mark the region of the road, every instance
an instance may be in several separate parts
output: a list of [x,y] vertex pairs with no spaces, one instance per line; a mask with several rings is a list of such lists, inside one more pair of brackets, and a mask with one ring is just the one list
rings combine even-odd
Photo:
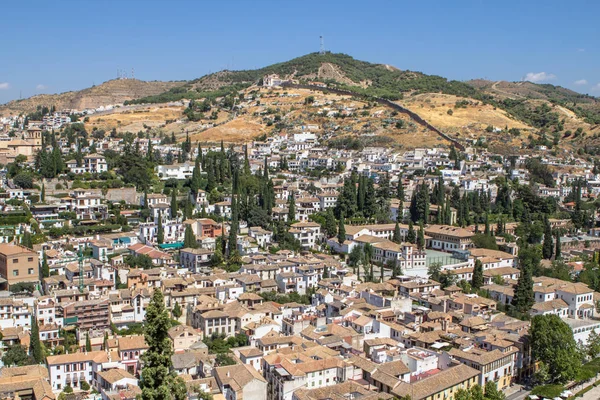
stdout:
[[525,399],[529,394],[531,392],[527,390],[519,390],[521,389],[521,385],[516,385],[512,387],[505,391],[506,396],[506,400],[521,400]]

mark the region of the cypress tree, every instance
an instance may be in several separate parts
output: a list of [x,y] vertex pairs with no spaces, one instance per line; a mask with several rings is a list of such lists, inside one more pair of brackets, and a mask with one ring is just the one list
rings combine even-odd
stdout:
[[144,368],[142,370],[139,385],[142,390],[141,400],[183,400],[188,396],[184,381],[174,373],[171,357],[173,351],[168,332],[172,324],[166,308],[162,291],[155,289],[150,303],[147,308],[146,317],[146,323],[144,327],[144,337],[149,349],[142,356]]
[[397,191],[396,197],[402,202],[405,200],[405,194],[402,175],[399,175],[398,180]]
[[532,266],[529,261],[521,265],[521,272],[514,292],[514,296],[511,305],[520,313],[525,314],[530,310],[535,301],[533,289]]
[[87,352],[91,352],[92,350],[91,340],[89,334],[89,330],[86,336],[86,342],[85,347]]
[[157,234],[157,243],[159,244],[163,244],[164,240],[164,229],[162,223],[162,215],[159,211],[158,219]]
[[475,262],[473,273],[472,281],[471,283],[473,288],[477,289],[481,288],[482,285],[483,287],[483,267],[482,263],[478,258]]
[[393,237],[393,242],[397,243],[401,243],[401,237],[400,228],[398,222],[396,222]]
[[409,243],[415,244],[416,242],[416,234],[412,220],[410,221],[409,222],[409,226],[406,239]]
[[184,238],[184,242],[183,247],[186,248],[198,248],[197,244],[196,237],[191,226],[192,225],[187,224],[185,229]]
[[345,241],[346,234],[343,214],[339,220],[338,227],[338,241],[340,245],[344,245],[343,244]]
[[40,201],[43,202],[45,201],[45,185],[43,182],[42,185],[40,197]]
[[46,254],[44,251],[43,255],[42,266],[41,270],[41,274],[43,278],[46,278],[50,276],[49,267]]
[[553,235],[551,229],[550,224],[547,218],[545,220],[544,232],[544,236],[542,248],[542,257],[545,259],[551,259],[553,255],[554,251]]
[[193,212],[191,201],[188,199],[187,201],[186,199],[184,210],[184,217],[185,219],[189,219],[192,218]]
[[290,223],[295,220],[296,210],[294,193],[292,192],[289,198],[288,205],[288,222]]
[[417,244],[420,250],[422,250],[426,247],[425,246],[424,229],[422,220],[421,222],[420,220],[420,226],[418,236]]
[[559,259],[562,258],[561,251],[560,233],[557,230],[556,235],[556,244],[555,255],[555,259]]
[[337,227],[335,219],[332,208],[327,209],[324,231],[325,231],[327,237],[329,238],[333,237],[337,235]]
[[34,314],[32,313],[31,318],[31,322],[30,345],[30,351],[31,355],[35,361],[39,364],[43,362],[43,356],[41,344],[39,334],[39,328],[37,320]]
[[174,187],[171,193],[171,201],[170,206],[171,214],[171,218],[176,219],[177,217],[178,208],[177,203],[177,189],[178,188]]
[[489,216],[486,212],[485,217],[485,227],[484,234],[487,236],[491,235],[490,234]]

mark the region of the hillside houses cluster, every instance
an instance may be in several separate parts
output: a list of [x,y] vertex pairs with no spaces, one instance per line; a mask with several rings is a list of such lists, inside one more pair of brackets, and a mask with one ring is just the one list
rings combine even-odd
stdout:
[[[0,397],[54,399],[68,387],[80,392],[95,389],[103,399],[132,399],[140,394],[139,381],[147,345],[142,332],[153,293],[160,291],[175,323],[168,332],[173,370],[184,379],[192,400],[202,391],[231,400],[316,400],[337,398],[392,399],[407,396],[414,400],[452,399],[457,390],[493,382],[502,391],[536,373],[530,350],[528,320],[513,318],[502,311],[512,301],[521,272],[518,243],[508,235],[518,235],[517,223],[504,223],[505,236],[489,234],[499,250],[477,248],[476,236],[490,227],[478,221],[458,227],[459,209],[431,206],[429,219],[422,224],[422,244],[410,238],[411,229],[421,230],[410,222],[411,197],[425,183],[432,188],[440,182],[457,188],[458,193],[484,193],[494,199],[508,170],[522,183],[530,181],[526,156],[504,157],[482,150],[467,149],[459,162],[452,160],[448,148],[401,150],[384,147],[367,147],[357,150],[328,148],[320,139],[335,127],[305,124],[268,138],[229,149],[244,158],[253,174],[271,169],[274,197],[272,206],[261,210],[272,225],[236,221],[235,195],[207,190],[153,193],[129,187],[100,189],[70,184],[58,190],[48,184],[43,203],[32,198],[42,196],[42,188],[20,189],[4,178],[0,209],[8,223],[0,235],[0,352],[15,346],[31,347],[33,323],[49,352],[39,365],[0,367]],[[534,277],[535,302],[528,315],[558,315],[583,345],[600,326],[596,311],[600,294],[585,284],[544,277]],[[340,217],[339,235],[328,235],[321,217],[337,207],[345,182],[352,174],[372,178],[377,186],[387,177],[392,188],[403,185],[405,199],[390,199],[382,222]],[[557,167],[550,185],[532,185],[539,197],[552,197],[567,210],[573,182],[585,178],[582,196],[594,198],[600,189],[600,177],[584,159],[574,168],[571,161],[544,155],[541,162]],[[570,219],[548,219],[551,228],[559,230],[565,261],[594,254],[600,243],[599,229],[574,230]],[[108,150],[123,151],[122,137],[89,140],[96,150],[64,164],[74,176],[99,176],[110,172]],[[193,179],[197,149],[193,149],[188,160],[157,165],[154,180],[164,187]],[[161,154],[179,155],[181,144],[162,143],[159,138],[135,137],[134,144],[143,155],[150,146]],[[483,286],[476,292],[466,290],[461,281],[471,281],[478,263],[483,267]],[[227,257],[222,241],[230,241],[229,253],[237,253],[236,269],[216,259]],[[46,237],[30,246],[24,246],[23,237],[44,231]],[[371,251],[369,264],[352,262],[351,254],[364,254]],[[356,112],[352,105],[343,110],[328,109],[331,104],[317,104],[321,112]],[[113,229],[93,231],[105,220],[121,221]],[[193,209],[189,215],[173,206],[174,199]],[[217,339],[229,344],[226,353],[214,351]],[[221,151],[219,146],[204,146],[203,154]],[[267,86],[279,86],[278,77],[268,76]],[[59,144],[64,155],[74,149],[66,143]],[[438,222],[441,212],[447,212],[448,224]],[[295,249],[282,247],[284,240],[294,241]],[[572,262],[574,277],[583,267]],[[36,130],[31,130],[27,140],[36,141]],[[370,267],[371,279],[366,283],[364,274]],[[9,217],[23,217],[13,226]],[[433,280],[432,265],[440,269]],[[61,228],[76,228],[63,235]]]

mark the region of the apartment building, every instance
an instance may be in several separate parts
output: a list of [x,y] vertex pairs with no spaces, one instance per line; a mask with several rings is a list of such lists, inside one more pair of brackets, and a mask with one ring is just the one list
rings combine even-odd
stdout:
[[465,250],[473,246],[471,239],[474,235],[473,233],[466,229],[458,227],[443,225],[429,225],[424,228],[425,234],[430,237],[429,243],[429,247],[440,250],[448,251]]
[[487,382],[492,381],[496,383],[499,391],[509,387],[516,373],[515,368],[515,356],[518,351],[516,348],[511,346],[503,350],[496,349],[491,351],[486,350],[472,346],[465,349],[452,349],[447,354],[452,358],[479,371],[478,384],[484,387]]
[[6,243],[0,245],[0,277],[4,279],[0,284],[0,288],[7,290],[12,285],[23,282],[28,283],[39,283],[39,258],[37,253],[24,246]]
[[313,222],[299,222],[291,225],[289,231],[300,244],[303,249],[312,249],[316,247],[320,243],[321,237],[321,228],[320,224]]
[[302,388],[315,389],[336,385],[347,380],[353,370],[352,366],[339,357],[339,353],[326,347],[319,345],[285,353],[273,353],[263,357],[262,366],[264,376],[268,383],[267,400],[291,400],[295,391]]

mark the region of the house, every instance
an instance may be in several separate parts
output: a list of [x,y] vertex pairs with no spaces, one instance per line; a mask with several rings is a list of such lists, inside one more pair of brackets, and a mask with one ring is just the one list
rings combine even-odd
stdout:
[[263,400],[267,398],[267,382],[256,369],[249,365],[245,364],[237,365],[218,367],[213,370],[213,375],[221,392],[226,400]]
[[133,375],[137,374],[140,367],[141,356],[149,347],[145,341],[144,336],[140,335],[136,335],[132,336],[128,336],[118,337],[118,350],[121,361],[127,372]]
[[56,397],[49,383],[49,373],[47,368],[41,365],[29,365],[20,367],[3,367],[0,371],[0,396],[4,399],[21,399],[44,400],[54,400]]
[[200,272],[203,268],[207,268],[211,266],[211,259],[215,251],[199,248],[185,248],[180,250],[180,264],[187,269],[193,273]]
[[118,368],[114,368],[103,371],[96,372],[96,388],[100,393],[103,399],[109,399],[109,395],[120,390],[126,389],[130,386],[138,386],[138,379],[130,373],[125,370]]
[[66,386],[70,386],[75,389],[79,388],[80,383],[84,381],[88,383],[93,382],[96,373],[102,370],[102,364],[109,361],[108,354],[106,351],[91,351],[93,352],[81,353],[82,352],[61,355],[49,356],[45,359],[49,373],[50,385],[54,391],[59,392],[63,390]]
[[177,353],[182,352],[188,350],[196,343],[202,340],[202,334],[193,328],[189,326],[185,325],[177,325],[169,329],[168,334],[173,343],[174,352]]

